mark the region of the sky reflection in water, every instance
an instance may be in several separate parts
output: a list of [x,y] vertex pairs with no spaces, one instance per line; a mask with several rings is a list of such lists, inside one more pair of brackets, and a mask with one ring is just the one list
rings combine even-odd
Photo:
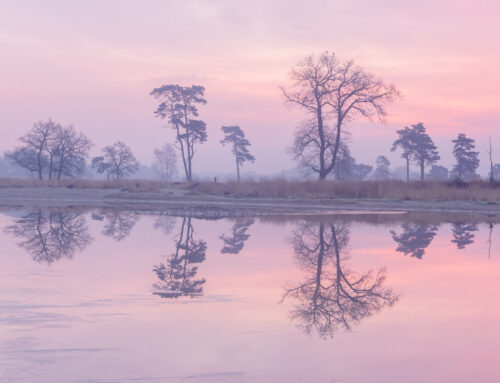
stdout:
[[498,364],[500,336],[496,330],[500,312],[494,304],[500,290],[499,237],[493,219],[480,220],[457,216],[441,221],[435,217],[394,215],[347,215],[286,219],[277,217],[206,220],[110,210],[31,209],[5,211],[0,217],[2,251],[0,255],[0,382],[185,382],[379,382],[499,382]]

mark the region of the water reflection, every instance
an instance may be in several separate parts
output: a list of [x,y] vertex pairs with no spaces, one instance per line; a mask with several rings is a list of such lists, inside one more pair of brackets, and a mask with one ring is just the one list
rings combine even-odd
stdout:
[[349,329],[355,324],[386,306],[391,306],[398,300],[398,296],[391,289],[384,286],[385,277],[383,268],[374,272],[358,273],[348,267],[347,263],[346,250],[349,240],[349,230],[345,224],[322,223],[318,224],[302,223],[298,229],[293,232],[292,243],[298,264],[303,269],[307,276],[304,281],[292,288],[287,289],[281,300],[291,299],[296,303],[291,312],[291,317],[308,335],[315,330],[322,337],[332,337],[338,328]]
[[18,219],[16,219],[14,224],[7,227],[5,230],[21,240],[18,244],[30,254],[34,261],[50,264],[64,257],[71,258],[77,253],[82,251],[88,246],[92,239],[88,232],[88,227],[84,215],[80,212],[57,209],[37,209]]
[[421,259],[425,253],[425,251],[436,235],[438,228],[438,226],[431,224],[421,224],[405,223],[400,226],[402,231],[399,235],[395,231],[391,230],[392,237],[398,245],[395,251],[401,252],[412,257],[416,257],[417,259]]
[[194,230],[191,217],[184,217],[181,226],[180,231],[175,240],[175,252],[168,257],[166,264],[162,263],[153,269],[159,280],[154,286],[154,294],[161,296],[163,298],[177,298],[183,296],[195,297],[203,295],[203,287],[206,281],[203,278],[197,279],[198,266],[197,265],[205,260],[207,247],[206,241],[194,239]]
[[224,244],[223,248],[221,249],[221,253],[226,254],[238,254],[243,248],[245,243],[251,236],[247,233],[250,226],[254,224],[255,220],[252,218],[240,218],[235,221],[232,227],[230,236],[222,235],[220,237]]
[[139,219],[139,215],[135,212],[123,211],[112,209],[110,210],[106,210],[99,213],[93,213],[92,218],[96,220],[104,221],[104,228],[101,234],[119,241],[125,239],[129,235]]
[[464,249],[468,245],[474,243],[475,236],[473,233],[478,231],[479,229],[477,225],[472,223],[456,223],[452,224],[452,228],[453,238],[451,242],[456,244],[457,249]]

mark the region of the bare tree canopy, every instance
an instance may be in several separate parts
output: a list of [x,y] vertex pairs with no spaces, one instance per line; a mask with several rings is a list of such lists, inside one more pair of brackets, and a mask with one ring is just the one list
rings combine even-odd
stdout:
[[203,105],[207,103],[204,97],[205,88],[202,86],[193,85],[189,87],[185,87],[178,85],[171,84],[155,88],[150,94],[161,102],[154,113],[157,117],[167,120],[169,126],[175,130],[177,146],[180,152],[187,181],[192,181],[192,163],[195,152],[195,144],[207,141],[207,131],[206,124],[202,121],[194,118],[199,116],[197,105]]
[[240,165],[241,167],[245,161],[255,162],[255,157],[249,152],[248,147],[251,143],[245,137],[243,130],[238,126],[222,126],[221,129],[225,135],[224,139],[219,142],[224,145],[228,144],[232,147],[232,151],[235,157],[236,165],[237,177],[238,183],[240,180]]
[[296,304],[291,312],[291,316],[305,332],[309,334],[314,330],[322,337],[332,337],[338,328],[350,329],[354,325],[385,307],[390,306],[397,302],[399,296],[390,289],[384,286],[385,274],[383,268],[376,273],[369,271],[365,273],[358,273],[348,268],[345,254],[349,239],[348,228],[344,225],[340,225],[321,223],[315,226],[305,222],[293,233],[292,241],[298,263],[306,274],[306,279],[297,286],[286,290],[282,301],[288,298],[294,300]]
[[166,143],[162,148],[158,149],[154,149],[154,159],[153,168],[154,170],[162,180],[171,181],[176,175],[178,170],[177,165],[177,155],[175,149],[172,144]]
[[341,136],[344,131],[346,122],[362,118],[370,119],[377,117],[382,120],[386,113],[386,105],[391,103],[399,96],[399,92],[394,85],[388,84],[366,72],[352,61],[340,62],[333,53],[324,52],[318,57],[308,56],[291,71],[292,86],[288,89],[281,88],[287,102],[298,106],[307,112],[309,119],[297,130],[293,151],[302,164],[318,175],[320,180],[324,180],[336,166],[336,160],[341,144]]
[[19,246],[25,249],[32,257],[34,261],[50,264],[64,257],[71,258],[77,253],[82,251],[91,243],[92,239],[89,233],[84,214],[73,210],[55,209],[37,209],[19,219],[12,225],[6,228],[6,232],[10,233],[21,240]]
[[92,167],[98,174],[106,173],[107,177],[119,180],[127,176],[134,174],[139,168],[139,164],[129,147],[121,141],[118,141],[112,145],[107,146],[103,148],[103,156],[95,157],[92,160]]
[[456,164],[453,168],[452,173],[453,176],[461,180],[470,180],[478,177],[476,171],[479,166],[479,152],[475,151],[475,143],[474,139],[469,138],[464,134],[460,133],[456,139],[452,140],[454,145],[453,150],[453,154],[456,160]]
[[39,179],[43,179],[45,175],[50,179],[56,178],[60,180],[63,176],[73,178],[80,175],[85,171],[86,161],[89,151],[92,146],[92,142],[83,134],[76,131],[72,126],[64,127],[56,123],[49,119],[48,121],[40,121],[34,124],[31,130],[19,139],[22,144],[21,146],[11,151],[6,153],[7,157],[18,165],[36,174]]

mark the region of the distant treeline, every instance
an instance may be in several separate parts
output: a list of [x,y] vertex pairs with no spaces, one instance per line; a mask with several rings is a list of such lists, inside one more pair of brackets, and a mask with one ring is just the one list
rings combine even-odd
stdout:
[[[340,62],[333,53],[323,52],[318,57],[308,56],[291,71],[291,85],[281,89],[286,102],[303,110],[307,117],[297,125],[289,152],[297,163],[303,180],[315,175],[319,180],[332,179],[340,180],[389,179],[420,179],[469,181],[478,179],[479,152],[475,150],[475,140],[460,132],[452,141],[455,163],[451,169],[438,164],[440,157],[438,149],[421,122],[397,131],[391,150],[400,152],[406,166],[394,169],[384,154],[377,157],[375,166],[355,162],[349,147],[349,136],[345,129],[346,122],[361,119],[383,119],[387,114],[386,107],[400,97],[399,91],[394,85],[386,83],[349,61]],[[70,126],[64,126],[51,120],[36,122],[28,132],[19,138],[19,145],[6,153],[0,161],[0,176],[14,177],[31,175],[39,179],[83,178],[98,175],[117,180],[132,176],[144,178],[156,177],[168,181],[175,179],[180,169],[188,183],[193,180],[193,162],[198,146],[208,140],[206,123],[200,119],[198,107],[206,104],[205,87],[198,85],[182,86],[175,83],[156,88],[150,93],[159,103],[154,114],[175,131],[175,141],[154,150],[154,162],[151,167],[141,166],[128,145],[120,141],[104,147],[100,156],[89,158],[89,153],[94,143],[83,133]],[[250,143],[241,127],[237,125],[221,126],[225,138],[220,143],[229,146],[234,156],[236,177],[240,181],[240,170],[246,161],[254,162],[255,158],[249,151]],[[488,179],[492,182],[500,178],[500,164],[494,164],[490,138]],[[419,174],[411,174],[410,164],[418,165]]]

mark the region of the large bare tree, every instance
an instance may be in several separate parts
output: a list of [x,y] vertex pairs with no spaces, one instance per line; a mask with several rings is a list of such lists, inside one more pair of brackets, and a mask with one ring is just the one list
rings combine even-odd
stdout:
[[60,179],[64,176],[73,178],[80,175],[84,172],[89,151],[92,146],[92,142],[83,134],[76,131],[72,126],[64,127],[50,120],[36,122],[30,131],[18,139],[23,145],[11,151],[6,153],[7,157],[18,165],[36,174],[40,180],[46,175],[50,179],[55,178]]
[[194,118],[199,116],[197,105],[204,105],[206,102],[204,95],[205,90],[203,86],[194,85],[187,87],[171,84],[155,88],[150,94],[161,101],[154,114],[161,119],[167,119],[168,124],[176,131],[176,137],[177,147],[180,151],[187,182],[192,180],[192,163],[195,152],[195,144],[207,141],[207,130],[205,122]]
[[112,178],[119,180],[126,176],[134,174],[139,168],[139,164],[129,147],[125,143],[118,141],[112,145],[107,146],[103,148],[103,156],[95,157],[92,160],[92,166],[96,171],[98,173],[106,173],[108,178]]
[[288,89],[282,88],[283,95],[288,103],[298,106],[306,111],[308,115],[307,123],[301,126],[296,132],[296,137],[293,150],[295,157],[301,159],[302,164],[318,175],[320,180],[325,179],[332,171],[336,165],[337,155],[339,151],[346,122],[362,118],[372,120],[375,116],[382,120],[386,113],[386,105],[391,103],[399,96],[399,92],[394,85],[386,83],[354,64],[352,60],[345,62],[339,61],[334,54],[326,51],[316,57],[312,55],[308,56],[291,71],[292,86]]

